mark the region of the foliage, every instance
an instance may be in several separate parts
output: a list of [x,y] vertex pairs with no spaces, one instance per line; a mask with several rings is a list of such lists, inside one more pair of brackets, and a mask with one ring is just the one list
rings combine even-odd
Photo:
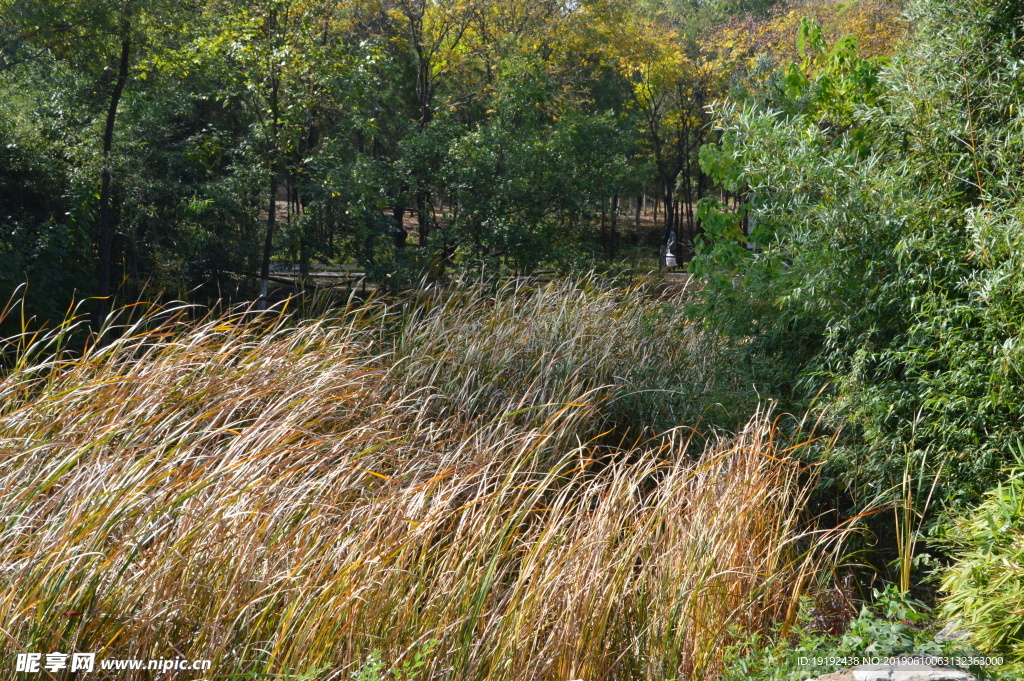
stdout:
[[[650,204],[654,195],[665,222],[663,242],[673,229],[688,243],[697,229],[691,206],[715,188],[696,162],[698,146],[710,139],[705,107],[724,92],[726,78],[696,39],[733,15],[766,10],[763,0],[631,3],[620,0],[586,0],[569,6],[552,0],[325,2],[317,0],[197,0],[185,6],[129,1],[59,3],[10,1],[0,5],[1,97],[21,118],[16,173],[3,176],[3,203],[26,198],[39,205],[2,232],[5,294],[29,280],[31,315],[57,321],[73,299],[102,289],[93,259],[108,263],[122,299],[180,297],[201,301],[252,298],[256,274],[269,276],[270,261],[297,264],[304,277],[312,264],[357,263],[375,280],[403,288],[452,265],[501,273],[551,266],[564,270],[591,268],[599,257],[614,260],[623,244],[622,204]],[[122,74],[119,53],[129,55]]]
[[1016,662],[1024,662],[1024,587],[1021,566],[1024,558],[1024,474],[1019,467],[986,496],[982,503],[950,525],[937,539],[941,546],[952,553],[955,562],[941,572],[941,586],[946,595],[942,607],[943,615],[971,634],[971,640],[979,649],[991,654],[1004,654]]
[[530,271],[542,263],[564,264],[575,250],[591,238],[587,228],[605,200],[604,188],[620,184],[627,170],[623,129],[610,114],[592,114],[553,106],[553,85],[532,63],[511,63],[503,74],[491,104],[493,115],[487,123],[454,139],[443,153],[441,176],[455,204],[445,227],[437,236],[450,244],[460,244],[466,259],[473,261],[490,253],[500,253],[516,270]]
[[[973,630],[977,646],[1019,655],[1019,473],[998,485],[1022,424],[1024,153],[1024,8],[1006,0],[914,0],[903,19],[886,0],[775,2],[768,0],[438,0],[111,2],[0,2],[0,303],[20,294],[6,318],[0,445],[9,455],[6,540],[14,557],[0,609],[4,629],[37,643],[53,633],[129,653],[132,638],[246,653],[230,672],[409,678],[418,673],[485,679],[592,675],[614,678],[712,674],[722,666],[720,645],[737,642],[735,674],[772,678],[804,674],[791,663],[798,652],[931,649],[921,604],[887,590],[837,638],[804,617],[793,630],[769,624],[792,609],[797,511],[809,492],[793,461],[757,458],[746,449],[790,454],[761,415],[741,430],[762,396],[832,429],[818,499],[839,524],[894,505],[900,584],[908,589],[920,526],[961,514],[938,546],[956,561],[944,570],[945,612]],[[73,303],[105,289],[94,263],[107,250],[121,299],[250,300],[273,262],[298,264],[298,288],[316,263],[356,264],[384,289],[417,287],[416,293],[320,319],[153,315],[99,339],[62,318]],[[542,266],[576,271],[619,256],[622,202],[638,207],[656,197],[662,223],[642,252],[652,267],[658,241],[694,243],[692,295],[662,294],[648,283],[619,289],[591,276],[536,289],[496,283]],[[87,622],[54,620],[63,600],[97,615]],[[70,338],[91,338],[77,358],[63,352]],[[716,440],[720,427],[742,431],[735,441]],[[60,326],[50,337],[32,335],[39,325]],[[893,543],[881,533],[880,562]]]
[[394,667],[388,675],[384,671],[384,664],[381,660],[381,652],[373,649],[359,668],[350,677],[352,681],[383,681],[389,677],[397,681],[416,681],[426,665],[429,657],[437,645],[437,641],[433,640],[420,648],[400,666]]
[[[62,293],[79,287],[88,288],[93,276],[87,230],[89,219],[84,206],[76,205],[75,178],[72,171],[62,172],[53,169],[65,170],[61,165],[62,139],[48,132],[42,124],[47,105],[29,93],[0,101],[0,234],[0,294],[3,305],[19,286],[25,287],[19,294],[36,314],[58,320],[66,313],[67,300]],[[59,109],[62,105],[60,94],[55,94],[48,104]]]
[[[902,4],[879,0],[858,0],[838,2],[812,0],[803,2],[777,3],[765,14],[740,14],[701,37],[703,48],[713,56],[720,70],[751,76],[760,68],[757,62],[762,59],[771,60],[776,67],[798,62],[804,56],[800,54],[798,36],[801,24],[808,20],[819,26],[826,43],[835,44],[847,37],[855,38],[862,56],[869,58],[890,57],[909,27],[901,16]],[[742,87],[742,79],[737,79],[736,85]]]
[[380,658],[380,650],[372,650],[359,668],[351,675],[351,681],[381,681],[381,676],[384,665]]
[[[828,385],[836,418],[848,423],[853,436],[832,458],[837,481],[862,506],[893,493],[906,467],[941,481],[934,490],[939,502],[963,505],[995,482],[1010,434],[1019,426],[1021,381],[1012,367],[1020,309],[1014,294],[1018,269],[1010,245],[1019,226],[1019,165],[1012,160],[1024,134],[1015,102],[1019,94],[1020,12],[1005,3],[986,0],[937,0],[915,3],[909,15],[919,30],[891,66],[880,71],[831,47],[824,70],[810,62],[782,73],[807,75],[807,85],[788,91],[786,77],[777,78],[765,96],[719,110],[723,141],[702,154],[709,171],[747,194],[741,231],[710,233],[694,269],[709,276],[708,299],[700,310],[739,339],[745,361],[759,371],[764,388],[806,405]],[[823,80],[847,102],[803,93],[823,91]]]
[[[840,635],[830,634],[816,625],[813,601],[804,597],[797,622],[784,635],[778,627],[770,636],[753,634],[732,649],[733,661],[722,676],[723,681],[803,681],[851,665],[841,663],[843,659],[888,658],[904,654],[929,655],[951,658],[978,657],[977,652],[961,643],[950,641],[939,643],[935,639],[938,628],[930,609],[923,603],[889,585],[882,591],[874,590],[874,604],[863,606],[858,616],[850,621],[847,630]],[[1011,668],[998,669],[976,665],[963,665],[979,678],[987,680],[1015,679]]]

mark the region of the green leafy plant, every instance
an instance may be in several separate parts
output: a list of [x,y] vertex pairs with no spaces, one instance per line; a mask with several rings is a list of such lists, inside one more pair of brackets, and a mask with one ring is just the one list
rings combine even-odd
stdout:
[[[880,500],[897,501],[906,466],[930,480],[941,474],[934,505],[965,508],[999,480],[1009,442],[1019,430],[1024,394],[1020,357],[1024,310],[1020,295],[1022,234],[1020,150],[1024,149],[1019,68],[1024,49],[1019,33],[1024,7],[999,0],[920,0],[909,5],[908,16],[917,29],[884,70],[861,61],[849,41],[828,45],[810,23],[801,28],[803,61],[790,69],[789,88],[770,80],[760,97],[718,107],[720,143],[700,154],[706,172],[744,195],[744,235],[737,239],[736,216],[708,201],[702,214],[709,226],[692,269],[706,279],[705,298],[694,314],[731,337],[737,361],[748,367],[758,390],[783,400],[786,408],[801,411],[812,403],[829,406],[825,417],[846,435],[831,452],[827,480],[847,496],[849,505],[862,510]],[[898,539],[905,547],[912,536],[904,523]]]
[[971,634],[971,641],[982,650],[994,654],[1004,654],[1016,662],[1024,662],[1024,539],[1024,469],[1017,468],[1012,471],[1009,478],[987,494],[985,500],[976,508],[960,517],[937,539],[939,543],[952,551],[956,562],[940,572],[942,589],[947,593],[942,605],[943,615]]
[[382,681],[382,672],[384,668],[384,664],[381,660],[381,654],[379,650],[373,650],[369,654],[359,669],[352,673],[351,677],[352,681]]
[[[771,635],[755,634],[749,635],[730,648],[727,656],[731,661],[723,676],[723,681],[800,681],[851,665],[854,658],[887,658],[903,654],[912,654],[967,658],[977,655],[977,651],[961,642],[952,641],[938,642],[935,637],[940,625],[927,605],[890,585],[881,591],[875,590],[873,604],[863,606],[858,616],[850,621],[847,631],[840,636],[824,632],[815,622],[813,600],[803,597],[798,621],[783,634],[780,626]],[[983,679],[1014,679],[1015,669],[965,665],[971,672]]]

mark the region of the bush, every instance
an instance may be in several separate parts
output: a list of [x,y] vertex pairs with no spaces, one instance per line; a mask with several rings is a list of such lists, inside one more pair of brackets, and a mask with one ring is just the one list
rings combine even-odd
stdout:
[[[962,657],[977,655],[976,651],[961,643],[949,641],[941,643],[934,640],[940,625],[925,604],[890,586],[881,591],[874,590],[874,604],[862,606],[858,616],[850,621],[844,634],[839,635],[823,630],[814,602],[809,598],[802,598],[800,614],[796,625],[783,635],[778,626],[770,637],[754,634],[732,649],[733,661],[725,670],[722,681],[800,681],[825,674],[854,664],[828,663],[837,660],[870,657],[886,658],[906,654],[932,655],[942,657]],[[967,665],[966,669],[983,679],[1016,679],[1015,671]],[[826,664],[816,664],[813,658],[825,658]]]
[[[694,266],[710,279],[701,312],[733,341],[741,360],[752,369],[762,393],[794,400],[801,410],[824,391],[834,408],[831,412],[851,436],[833,451],[833,478],[861,508],[897,489],[905,469],[940,478],[935,500],[963,509],[997,481],[1011,441],[1019,432],[1024,404],[1024,376],[1020,359],[1024,309],[1020,243],[1024,243],[1022,212],[1024,116],[1017,104],[1024,90],[1018,67],[1024,51],[1019,35],[1024,5],[1004,0],[919,0],[907,10],[916,31],[890,65],[877,73],[850,54],[805,76],[795,94],[784,89],[747,105],[721,108],[721,143],[701,151],[703,167],[746,198],[746,234],[736,217],[705,202],[702,214],[709,232]],[[846,103],[813,96],[827,82],[831,93],[855,92]],[[861,85],[834,87],[845,78]]]
[[943,615],[971,633],[971,640],[982,650],[991,654],[1003,654],[1017,662],[1024,662],[1024,540],[1024,470],[1016,469],[1009,479],[987,494],[984,502],[953,524],[939,541],[952,552],[956,562],[941,573],[942,589],[948,593],[942,605]]

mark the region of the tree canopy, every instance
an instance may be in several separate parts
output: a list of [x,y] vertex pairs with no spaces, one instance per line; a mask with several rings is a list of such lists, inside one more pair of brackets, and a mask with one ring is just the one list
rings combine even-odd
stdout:
[[[315,263],[349,264],[392,286],[407,285],[442,265],[513,272],[543,267],[584,268],[613,261],[633,244],[653,257],[674,230],[687,245],[702,229],[693,207],[711,194],[736,203],[697,163],[699,147],[714,138],[707,107],[750,78],[750,61],[736,50],[785,63],[785,54],[756,37],[766,30],[782,36],[792,12],[825,13],[816,5],[793,7],[760,0],[631,3],[623,0],[362,0],[345,4],[318,0],[196,0],[188,5],[118,1],[57,3],[8,0],[0,6],[0,155],[0,275],[5,295],[26,283],[26,306],[38,320],[59,319],[75,298],[167,296],[200,300],[262,298],[273,267],[294,264],[306,275]],[[853,27],[866,36],[878,31],[873,25]]]

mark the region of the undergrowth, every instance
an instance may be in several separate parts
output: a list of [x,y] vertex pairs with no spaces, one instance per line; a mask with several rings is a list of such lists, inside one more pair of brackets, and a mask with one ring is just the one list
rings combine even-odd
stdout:
[[933,656],[971,673],[983,681],[1013,681],[1020,678],[1020,669],[1007,664],[989,665],[990,660],[1010,661],[999,656],[989,657],[967,642],[956,631],[952,637],[943,638],[942,622],[926,604],[890,586],[873,594],[873,603],[861,605],[857,615],[844,622],[840,633],[823,626],[821,610],[810,597],[801,596],[800,615],[792,627],[779,622],[770,633],[748,632],[729,648],[727,655],[729,662],[722,677],[723,681],[803,681],[821,676],[845,667],[868,663],[876,664],[903,655]]

